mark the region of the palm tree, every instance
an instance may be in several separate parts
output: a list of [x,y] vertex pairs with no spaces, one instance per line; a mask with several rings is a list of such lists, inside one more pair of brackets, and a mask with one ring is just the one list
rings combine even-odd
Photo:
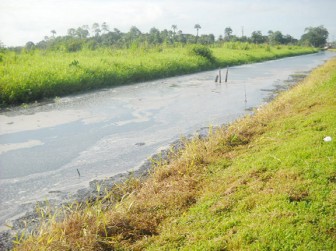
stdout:
[[198,37],[199,29],[201,29],[201,26],[199,24],[195,24],[194,28],[197,30],[196,40],[196,44],[198,41]]
[[174,37],[176,33],[177,32],[175,32],[177,28],[177,25],[173,25],[171,27],[173,30]]
[[198,37],[198,33],[200,28],[201,30],[201,26],[199,24],[195,24],[194,28],[197,30],[197,34],[196,37]]
[[54,37],[55,37],[56,31],[55,30],[51,30],[51,32],[53,36]]

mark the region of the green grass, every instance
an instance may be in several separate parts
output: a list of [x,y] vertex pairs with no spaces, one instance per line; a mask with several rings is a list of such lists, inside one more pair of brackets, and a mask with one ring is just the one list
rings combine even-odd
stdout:
[[52,98],[90,90],[161,78],[206,70],[233,65],[248,63],[302,54],[316,52],[312,48],[280,46],[276,47],[239,43],[229,43],[209,49],[211,57],[193,50],[194,46],[190,46],[170,48],[161,46],[154,48],[143,48],[119,50],[104,48],[93,51],[85,50],[79,52],[69,53],[58,51],[36,51],[17,53],[9,51],[0,54],[0,105],[5,106],[32,102],[47,98]]
[[[273,102],[257,111],[253,116],[247,116],[220,130],[213,132],[207,140],[196,139],[187,144],[186,148],[175,156],[169,164],[159,163],[144,182],[133,178],[111,189],[102,200],[82,205],[75,203],[64,210],[68,216],[58,223],[53,216],[35,235],[28,235],[15,246],[15,250],[336,250],[336,154],[336,58],[317,69],[301,83],[290,90],[279,95]],[[330,142],[322,141],[325,136],[330,136],[334,139]]]

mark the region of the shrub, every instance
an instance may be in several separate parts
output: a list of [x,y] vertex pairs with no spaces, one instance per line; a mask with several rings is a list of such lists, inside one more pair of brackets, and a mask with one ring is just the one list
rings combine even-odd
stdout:
[[67,43],[66,44],[66,50],[69,52],[73,52],[80,51],[82,48],[82,42],[79,40],[72,40]]
[[215,60],[215,59],[212,52],[208,47],[201,45],[195,45],[190,48],[190,50],[191,54],[205,58],[211,62],[214,62]]

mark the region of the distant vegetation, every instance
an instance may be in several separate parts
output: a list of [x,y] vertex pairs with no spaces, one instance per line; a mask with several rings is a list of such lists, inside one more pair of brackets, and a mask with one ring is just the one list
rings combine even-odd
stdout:
[[87,24],[77,28],[69,28],[66,36],[58,36],[55,30],[50,31],[51,35],[43,37],[45,39],[35,44],[29,40],[24,47],[10,47],[11,50],[19,51],[23,49],[29,51],[36,49],[69,52],[74,52],[83,49],[87,49],[94,50],[103,47],[123,49],[146,47],[146,48],[159,45],[163,45],[167,46],[172,45],[198,44],[207,45],[221,44],[227,42],[245,42],[257,44],[282,45],[298,45],[318,47],[325,47],[329,32],[322,26],[306,28],[300,40],[296,39],[289,34],[285,35],[278,31],[269,30],[267,35],[262,34],[261,31],[253,31],[250,37],[245,35],[243,30],[241,36],[233,35],[233,31],[230,27],[226,27],[223,34],[216,40],[214,34],[204,34],[199,36],[199,30],[202,29],[201,24],[195,24],[194,28],[196,34],[187,34],[178,29],[178,25],[172,25],[170,30],[166,29],[160,30],[154,27],[147,33],[140,31],[136,26],[132,26],[128,32],[121,32],[118,28],[111,29],[105,22],[101,24],[95,23],[90,27]]

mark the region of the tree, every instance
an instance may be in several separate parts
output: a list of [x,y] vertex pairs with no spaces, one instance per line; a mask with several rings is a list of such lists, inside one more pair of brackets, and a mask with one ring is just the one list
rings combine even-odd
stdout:
[[320,26],[316,27],[309,27],[305,28],[305,34],[302,35],[301,39],[301,43],[310,45],[316,47],[322,47],[326,44],[329,33],[327,29],[323,26]]
[[81,28],[85,30],[89,30],[89,25],[82,25]]
[[269,38],[269,43],[273,45],[279,44],[283,44],[284,42],[284,38],[281,32],[279,31],[274,31],[276,32],[269,31],[268,34],[269,32],[268,40]]
[[208,34],[210,35],[201,35],[199,39],[199,42],[202,44],[213,44],[215,41],[215,36],[212,34]]
[[25,46],[26,50],[29,51],[35,48],[35,44],[31,41],[30,41],[26,43]]
[[55,37],[56,31],[55,30],[51,30],[51,32],[54,39]]
[[197,31],[196,38],[196,44],[198,41],[199,33],[199,29],[201,29],[201,26],[199,24],[195,24],[194,27]]
[[94,32],[95,36],[99,36],[100,32],[101,32],[100,25],[98,23],[94,23],[92,26],[92,31]]
[[103,22],[101,26],[101,31],[102,29],[103,33],[107,32],[105,33],[109,32],[109,28],[106,22]]
[[129,31],[124,38],[126,41],[127,43],[125,44],[129,46],[131,45],[136,47],[139,41],[138,39],[139,39],[142,33],[141,32],[136,26],[132,26]]
[[67,32],[68,36],[75,37],[76,35],[76,29],[72,28],[68,29]]
[[226,29],[225,27],[224,34],[224,39],[227,41],[229,41],[231,37],[232,31],[233,30],[229,27],[227,27]]
[[48,42],[44,40],[41,41],[36,44],[36,48],[42,49],[46,50],[47,48],[47,44]]
[[111,31],[106,34],[101,35],[101,42],[103,46],[106,46],[117,45],[121,38],[121,33],[118,29],[114,29],[114,31]]
[[290,35],[288,34],[284,36],[283,37],[283,43],[286,44],[295,44],[297,41],[297,39],[296,39]]
[[201,26],[199,24],[195,24],[194,28],[197,30],[196,39],[198,37],[199,29],[201,29]]
[[172,43],[171,36],[172,38],[172,34],[170,30],[169,32],[167,29],[165,29],[161,31],[160,34],[160,35],[162,42],[167,43]]
[[78,39],[72,38],[65,44],[65,46],[67,51],[70,52],[80,51],[81,50],[83,45],[83,41]]
[[87,38],[89,35],[88,27],[87,26],[84,26],[77,28],[76,32],[76,36],[78,36],[80,38]]
[[162,42],[161,38],[160,37],[160,31],[156,28],[154,27],[150,29],[149,34],[149,43],[153,44],[157,44]]
[[178,30],[177,33],[177,34],[176,38],[175,38],[177,42],[184,43],[186,43],[186,39],[184,35],[183,34],[182,30]]
[[140,30],[135,26],[132,26],[130,29],[129,34],[130,34],[132,38],[136,38],[140,36],[142,34]]
[[258,44],[260,44],[266,42],[266,38],[262,35],[261,31],[254,31],[253,33],[252,31],[251,40],[252,42]]
[[173,31],[174,36],[175,38],[177,27],[177,25],[172,25],[172,27],[171,27]]

